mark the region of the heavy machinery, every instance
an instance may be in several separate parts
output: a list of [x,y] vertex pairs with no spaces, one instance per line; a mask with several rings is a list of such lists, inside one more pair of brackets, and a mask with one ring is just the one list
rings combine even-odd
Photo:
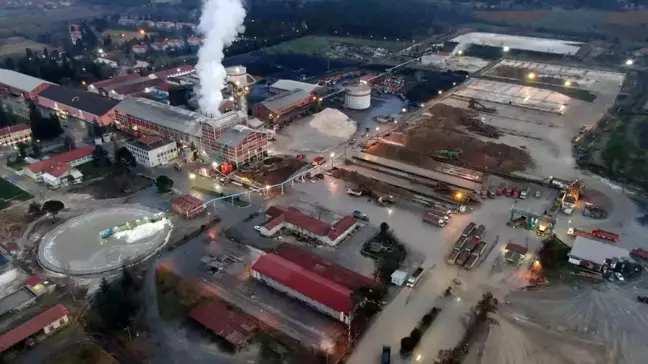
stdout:
[[602,207],[594,205],[590,203],[585,203],[585,205],[582,214],[583,216],[588,217],[595,219],[604,219],[608,216],[606,212]]
[[462,150],[461,149],[458,149],[454,150],[437,150],[434,155],[440,158],[445,158],[449,160],[453,160],[457,158],[462,152]]
[[583,182],[578,179],[571,183],[571,184],[567,190],[562,200],[562,204],[563,212],[568,215],[572,213],[580,196],[582,192],[583,186]]
[[487,107],[475,99],[471,98],[468,103],[468,107],[475,110],[479,112],[491,113],[495,113],[498,111],[494,108],[491,108]]

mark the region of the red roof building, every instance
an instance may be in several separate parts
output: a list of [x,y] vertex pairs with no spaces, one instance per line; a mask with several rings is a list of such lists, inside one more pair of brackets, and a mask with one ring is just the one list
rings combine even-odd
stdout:
[[252,267],[252,277],[262,281],[271,287],[305,303],[321,312],[349,325],[351,319],[350,315],[355,305],[352,296],[352,290],[321,275],[280,256],[275,254],[265,254],[259,258]]
[[250,338],[257,327],[254,321],[245,314],[230,310],[225,304],[215,301],[203,301],[192,309],[189,315],[190,317],[216,334],[235,346],[240,346]]
[[376,286],[376,282],[370,278],[325,259],[317,255],[287,243],[283,243],[276,248],[274,253],[279,256],[341,285],[349,289],[354,291],[362,287],[372,287]]
[[304,214],[295,207],[286,207],[275,205],[268,208],[266,215],[270,218],[261,227],[260,231],[263,236],[271,236],[275,234],[283,228],[286,228],[309,236],[317,240],[318,243],[334,246],[338,244],[353,232],[359,224],[353,217],[349,216],[344,217],[332,225],[326,222]]
[[58,328],[68,323],[68,310],[61,304],[59,304],[45,311],[28,321],[0,335],[0,352],[3,352],[22,341],[28,339],[43,335],[47,335]]
[[0,128],[0,146],[10,146],[22,142],[28,142],[31,140],[32,134],[30,126],[24,123],[14,125]]
[[193,196],[189,194],[185,194],[173,200],[172,205],[173,210],[177,213],[188,218],[193,217],[203,212],[206,208],[203,201],[198,198]]
[[90,147],[83,147],[59,154],[49,159],[39,161],[39,162],[28,165],[26,169],[29,176],[35,179],[42,173],[47,173],[58,168],[62,165],[67,165],[72,167],[91,161],[94,148]]

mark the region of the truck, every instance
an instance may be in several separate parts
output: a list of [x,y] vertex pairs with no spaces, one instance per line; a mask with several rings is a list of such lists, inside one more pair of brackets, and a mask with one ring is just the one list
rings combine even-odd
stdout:
[[461,236],[466,237],[472,233],[476,226],[476,223],[471,221],[464,229]]
[[511,197],[512,195],[512,191],[514,190],[510,187],[506,187],[504,191],[504,195],[507,197]]
[[412,274],[408,279],[406,283],[407,287],[413,288],[417,282],[420,278],[423,272],[423,268],[421,267],[417,267]]
[[501,196],[504,192],[505,188],[505,184],[503,183],[501,183],[497,188],[497,189],[495,193],[497,196]]
[[575,237],[580,236],[591,239],[601,239],[611,241],[615,243],[619,241],[619,235],[611,232],[600,229],[593,229],[592,232],[589,232],[571,227],[568,230],[567,234]]
[[389,346],[384,346],[382,347],[381,364],[390,364],[391,360],[391,347]]
[[525,216],[521,216],[512,220],[508,221],[506,225],[509,227],[514,228],[520,227],[526,225],[527,218]]
[[602,207],[594,205],[593,204],[588,202],[587,204],[586,202],[583,210],[582,213],[583,216],[588,217],[595,219],[604,219],[607,217],[607,213]]
[[470,255],[470,251],[466,250],[462,250],[457,257],[456,260],[455,264],[459,266],[463,266],[466,262],[468,259]]
[[459,249],[453,249],[450,253],[447,260],[448,264],[455,264],[458,256],[461,252],[461,250]]
[[479,245],[480,241],[480,237],[476,236],[474,236],[469,242],[464,245],[463,250],[465,250],[469,252],[471,252]]
[[472,269],[475,265],[477,262],[479,258],[479,255],[475,253],[471,253],[464,264],[464,268],[467,269]]
[[467,236],[461,235],[454,244],[454,249],[461,249],[464,245],[467,242],[465,241],[469,238]]
[[517,188],[513,188],[512,193],[512,198],[516,199],[519,198],[520,194],[520,190],[516,187]]
[[446,223],[449,221],[450,217],[446,212],[448,210],[435,207],[431,207],[428,212],[443,218],[446,222]]
[[526,199],[529,193],[529,189],[528,187],[521,189],[519,196],[520,199]]
[[553,216],[559,211],[561,206],[560,205],[559,203],[554,203],[551,208],[548,215]]
[[485,231],[485,226],[482,224],[483,225],[479,225],[477,229],[473,235],[475,237],[481,238],[483,234]]
[[423,219],[423,221],[432,225],[440,227],[444,227],[446,225],[446,221],[443,217],[428,211],[428,212],[424,214]]
[[536,234],[541,237],[546,235],[549,230],[549,225],[546,223],[541,222],[537,224],[536,229]]
[[633,258],[638,259],[647,260],[648,262],[648,251],[645,250],[640,248],[636,248],[632,250],[631,250],[630,254]]

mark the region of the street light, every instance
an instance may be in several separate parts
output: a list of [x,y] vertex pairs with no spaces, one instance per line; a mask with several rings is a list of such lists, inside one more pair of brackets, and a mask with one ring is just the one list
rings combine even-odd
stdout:
[[407,110],[404,106],[401,111],[403,112],[401,113],[406,113],[407,111]]
[[381,129],[378,127],[376,127],[376,131],[379,131]]
[[195,182],[196,174],[192,173],[188,174],[189,178],[192,182],[192,187],[195,187]]
[[568,80],[564,82],[564,86],[566,87],[570,87],[571,85],[571,81]]
[[536,78],[536,74],[532,72],[531,72],[527,75],[528,79],[532,80]]
[[438,94],[441,95],[442,94],[442,90],[438,90]]
[[214,161],[213,160],[212,164],[211,164],[213,169],[215,169],[219,166],[218,162]]
[[458,56],[459,54],[460,56],[463,55],[463,50],[459,50],[458,52]]
[[504,52],[506,52],[510,51],[510,48],[508,46],[504,46],[503,49]]
[[635,60],[629,59],[624,63],[628,66],[629,66],[633,65],[634,61]]
[[333,152],[330,153],[330,158],[334,158],[335,157],[335,153]]

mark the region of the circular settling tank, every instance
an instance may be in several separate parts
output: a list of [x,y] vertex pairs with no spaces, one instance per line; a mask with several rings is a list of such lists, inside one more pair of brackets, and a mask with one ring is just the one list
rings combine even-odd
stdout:
[[123,261],[132,263],[149,255],[167,242],[173,227],[168,220],[160,215],[157,211],[149,210],[139,206],[135,207],[126,206],[118,208],[103,209],[76,217],[56,227],[42,238],[38,253],[39,262],[45,267],[54,271],[74,275],[82,275],[102,273],[121,268]]
[[357,84],[359,85],[348,86],[346,87],[345,106],[350,109],[355,110],[363,110],[369,108],[371,104],[371,87],[366,84]]

